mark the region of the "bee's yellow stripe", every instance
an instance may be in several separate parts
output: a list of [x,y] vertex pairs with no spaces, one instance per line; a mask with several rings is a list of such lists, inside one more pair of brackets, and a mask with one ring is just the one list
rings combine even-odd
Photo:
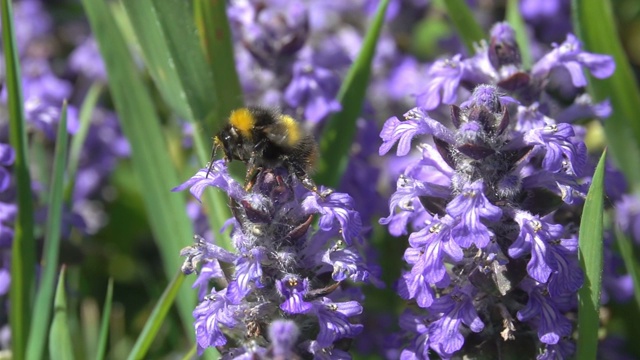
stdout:
[[282,123],[286,129],[287,133],[287,145],[292,146],[296,145],[300,139],[301,134],[299,124],[296,120],[291,117],[287,115],[281,115],[280,119]]
[[255,118],[247,108],[240,108],[232,112],[229,119],[230,124],[238,130],[243,137],[250,138],[252,137],[251,129],[252,130],[255,124]]

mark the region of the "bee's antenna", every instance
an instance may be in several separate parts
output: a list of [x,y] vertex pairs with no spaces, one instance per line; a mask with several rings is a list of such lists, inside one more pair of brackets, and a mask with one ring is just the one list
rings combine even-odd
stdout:
[[212,151],[210,160],[207,172],[205,178],[206,179],[211,171],[213,164],[216,152],[219,146],[218,140],[217,142],[215,137],[214,139],[214,144],[212,148]]

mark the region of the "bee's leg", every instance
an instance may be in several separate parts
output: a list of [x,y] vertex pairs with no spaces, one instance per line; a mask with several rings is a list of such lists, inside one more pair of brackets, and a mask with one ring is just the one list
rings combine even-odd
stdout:
[[215,157],[216,152],[219,146],[219,142],[217,139],[217,137],[214,137],[214,145],[213,145],[211,154],[210,161],[208,165],[208,169],[205,178],[208,178],[208,176],[210,173],[211,172]]
[[333,189],[326,189],[320,193],[317,186],[311,177],[307,173],[304,168],[292,162],[287,161],[288,165],[288,170],[290,174],[294,174],[299,180],[304,187],[309,190],[314,192],[323,199],[333,193]]
[[245,185],[244,187],[246,191],[250,191],[253,186],[255,183],[258,174],[257,167],[255,164],[255,161],[257,154],[254,152],[247,163],[247,170],[245,176]]

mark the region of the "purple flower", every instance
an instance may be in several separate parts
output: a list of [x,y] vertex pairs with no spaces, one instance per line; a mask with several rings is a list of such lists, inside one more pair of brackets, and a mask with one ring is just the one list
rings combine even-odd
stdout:
[[[520,232],[516,240],[509,249],[509,255],[514,258],[518,258],[527,253],[532,254],[527,266],[527,271],[532,278],[545,284],[553,272],[562,277],[558,285],[568,289],[559,293],[572,293],[578,290],[582,284],[582,273],[573,255],[577,254],[577,239],[573,240],[560,241],[564,233],[563,226],[556,224],[550,224],[538,218],[525,213],[520,213],[515,216],[515,220],[520,226]],[[557,283],[557,278],[555,282],[550,282],[550,289],[556,289],[552,285]]]
[[181,191],[190,187],[190,191],[195,198],[201,201],[202,193],[207,186],[217,187],[225,191],[234,199],[240,199],[245,193],[241,185],[236,182],[229,174],[224,160],[219,160],[213,163],[212,169],[208,177],[207,175],[208,169],[202,169],[186,182],[172,189],[172,191]]
[[[482,42],[473,57],[464,59],[457,55],[450,59],[439,60],[435,62],[427,73],[426,80],[416,99],[417,105],[427,110],[433,110],[441,104],[454,104],[464,89],[472,89],[483,84],[497,85],[522,104],[527,106],[537,102],[542,105],[553,104],[555,109],[555,88],[559,85],[566,85],[566,82],[558,82],[554,79],[563,75],[555,70],[560,68],[568,72],[570,79],[569,85],[576,96],[587,83],[582,70],[586,67],[597,79],[612,76],[615,66],[612,56],[589,53],[582,50],[580,42],[572,35],[568,33],[566,41],[559,45],[534,64],[531,70],[522,68],[520,53],[513,29],[506,23],[497,23],[491,30],[491,38],[489,43]],[[558,120],[572,120],[565,115]],[[605,109],[598,109],[601,114],[606,114]],[[562,101],[571,102],[573,97]]]
[[561,338],[569,335],[572,329],[571,322],[563,315],[552,297],[548,295],[544,296],[544,288],[536,286],[531,286],[528,292],[529,298],[526,307],[519,311],[517,315],[520,321],[526,321],[534,319],[538,320],[538,337],[542,343],[550,345],[557,344]]
[[457,55],[451,59],[438,60],[429,69],[426,76],[429,80],[425,88],[417,97],[417,103],[427,110],[432,110],[442,103],[447,104],[453,104],[456,100],[458,87],[463,77],[465,68],[464,63],[460,61],[461,55]]
[[379,136],[383,139],[383,145],[380,147],[379,154],[384,156],[398,141],[397,156],[403,156],[410,152],[410,144],[413,138],[419,135],[427,134],[431,134],[440,138],[448,142],[453,142],[453,137],[450,131],[437,121],[432,119],[421,108],[416,108],[411,110],[404,115],[405,120],[401,121],[395,116],[386,121]]
[[636,244],[640,243],[640,199],[635,195],[623,195],[621,199],[617,202],[615,207],[616,211],[616,218],[617,224],[623,232],[633,240]]
[[394,99],[399,100],[409,96],[416,96],[423,76],[423,70],[421,66],[414,57],[405,56],[399,60],[398,64],[394,67],[387,80],[388,96],[390,96]]
[[10,272],[9,269],[2,268],[4,269],[0,269],[0,296],[4,296],[4,295],[8,294],[10,286],[11,280]]
[[483,330],[484,326],[475,309],[472,300],[475,290],[470,286],[464,289],[457,288],[451,293],[435,300],[431,309],[435,312],[442,313],[442,317],[429,326],[430,332],[430,346],[439,354],[444,357],[450,356],[462,347],[464,342],[464,338],[459,328],[463,324],[469,327],[470,330],[477,333]]
[[[216,259],[212,261],[209,261],[203,264],[198,272],[198,278],[193,282],[192,288],[198,288],[198,299],[203,300],[208,291],[209,281],[212,279],[223,279],[225,276],[223,271],[219,263]],[[189,274],[195,271],[195,266],[189,269],[182,268],[184,274]],[[203,238],[202,241],[206,241]]]
[[15,190],[12,179],[12,166],[15,160],[15,152],[9,144],[0,143],[0,296],[8,295],[11,281],[11,275],[10,271],[11,265],[11,252],[14,236],[13,224],[15,220],[17,212],[17,206],[15,203]]
[[303,279],[301,280],[292,275],[288,275],[276,282],[276,287],[278,290],[286,300],[279,307],[288,314],[298,314],[305,313],[311,310],[313,306],[311,303],[304,301],[304,297],[309,289],[309,283],[307,279]]
[[50,32],[52,27],[52,21],[51,17],[46,11],[41,0],[24,0],[15,3],[14,15],[16,43],[20,54],[24,54],[28,47],[37,39],[44,36]]
[[313,65],[310,61],[298,61],[293,66],[293,78],[284,93],[284,98],[288,105],[294,108],[303,108],[304,118],[311,123],[316,123],[324,119],[330,114],[340,110],[341,106],[336,98],[339,87],[339,79],[335,73],[328,69]]
[[520,2],[520,7],[519,7],[522,12],[524,17],[528,19],[533,18],[553,15],[557,12],[561,10],[563,0],[551,0],[543,2],[539,2],[534,0],[524,0]]
[[302,206],[306,213],[320,213],[319,227],[326,231],[330,231],[335,228],[338,228],[343,238],[349,246],[361,231],[361,223],[359,213],[353,210],[353,200],[349,195],[340,193],[333,193],[324,199],[320,198],[316,193],[310,193],[303,201]]
[[377,143],[379,136],[379,126],[373,121],[367,121],[363,119],[359,119],[357,123],[358,131],[356,142],[359,145],[350,158],[346,171],[343,175],[338,189],[343,192],[348,193],[352,196],[355,208],[360,214],[362,224],[368,224],[372,223],[373,219],[383,212],[386,206],[386,200],[378,190],[378,181],[382,173],[379,167],[371,166],[372,159],[377,156],[378,149]]
[[584,174],[584,170],[587,160],[586,148],[581,140],[575,138],[575,134],[571,125],[567,124],[559,124],[557,125],[550,125],[529,131],[523,135],[525,143],[532,145],[543,145],[544,153],[543,168],[551,172],[558,172],[564,169],[564,167],[569,167],[573,174],[580,176]]
[[521,58],[520,51],[517,44],[515,31],[505,22],[495,24],[491,30],[491,44],[489,47],[488,55],[489,61],[494,69],[500,70],[504,66],[521,66]]
[[236,321],[232,315],[231,305],[226,296],[226,288],[218,292],[213,291],[196,308],[193,313],[195,320],[195,331],[199,354],[202,354],[205,348],[213,346],[221,346],[227,344],[227,339],[221,330],[220,325],[231,327],[236,326]]
[[317,340],[319,345],[325,347],[330,345],[336,340],[344,338],[352,338],[359,334],[362,330],[362,325],[350,323],[348,318],[362,313],[362,307],[359,303],[355,301],[336,303],[327,298],[323,298],[314,304],[315,311],[318,318],[320,329]]
[[419,315],[407,309],[400,317],[400,327],[405,331],[411,335],[413,339],[408,347],[402,350],[400,357],[403,360],[410,360],[425,359],[429,358],[430,345],[429,324],[434,320],[427,316]]
[[[266,354],[287,353],[299,355],[312,343],[314,349],[322,348],[325,354],[342,352],[333,348],[335,342],[344,338],[354,338],[362,329],[362,325],[351,323],[351,318],[362,313],[362,307],[358,302],[362,296],[359,289],[342,289],[346,281],[374,282],[375,280],[358,250],[356,239],[360,238],[361,225],[359,215],[353,208],[353,200],[346,194],[335,192],[322,198],[306,189],[283,168],[260,170],[251,188],[247,191],[228,174],[225,161],[215,161],[207,178],[205,168],[174,190],[183,190],[189,187],[193,195],[199,198],[206,187],[217,187],[229,195],[233,214],[231,235],[234,247],[233,251],[228,251],[197,235],[195,244],[182,250],[181,255],[185,257],[183,272],[192,273],[203,267],[196,282],[201,294],[208,286],[209,278],[225,279],[226,288],[205,296],[194,312],[199,352],[210,346],[217,346],[225,359],[262,357]],[[272,341],[271,347],[254,347],[256,338],[265,343]],[[233,274],[224,276],[220,269],[233,266]],[[318,229],[311,228],[314,217],[319,219]],[[307,328],[317,328],[318,332],[296,332]],[[268,339],[261,329],[272,328]],[[233,337],[233,346],[228,342],[225,333]],[[279,323],[284,316],[291,324]]]
[[294,350],[298,336],[301,334],[295,322],[288,320],[276,320],[269,326],[269,338],[271,341],[273,348],[272,350],[274,358],[279,359],[283,359],[292,358],[295,354]]
[[[31,126],[41,131],[50,139],[55,139],[56,127],[60,117],[63,101],[70,98],[72,91],[72,87],[70,83],[57,77],[52,71],[47,60],[38,58],[25,58],[22,62],[23,72],[22,80],[25,114],[26,119]],[[67,112],[67,128],[70,133],[75,133],[79,126],[79,122],[76,108],[69,104]],[[7,96],[7,88],[3,87],[0,96],[2,102],[6,102]]]
[[335,348],[332,346],[325,347],[321,346],[318,341],[311,341],[307,343],[307,348],[308,352],[314,355],[314,359],[321,360],[336,360],[349,359],[351,358],[350,354],[342,350]]
[[533,77],[541,80],[546,78],[554,67],[561,66],[567,69],[570,73],[572,82],[575,87],[583,87],[587,85],[586,79],[582,71],[583,67],[588,68],[593,76],[600,79],[606,78],[612,75],[615,69],[615,64],[612,57],[608,55],[595,54],[582,51],[582,46],[579,40],[573,34],[568,34],[564,43],[555,46],[554,50],[547,54],[534,65],[531,71]]
[[481,218],[486,220],[495,222],[499,220],[502,214],[502,210],[498,207],[490,203],[483,193],[484,188],[481,179],[463,188],[464,192],[459,195],[450,202],[447,207],[448,214],[457,219],[459,219],[459,223],[453,227],[451,235],[461,247],[468,248],[473,242],[479,248],[483,248],[487,246],[492,235],[491,231],[481,222]]
[[260,280],[263,274],[261,263],[266,258],[265,249],[260,247],[255,247],[236,259],[234,263],[236,271],[235,274],[235,280],[229,284],[228,291],[229,299],[235,303],[239,303],[252,289],[253,286],[260,287],[262,286]]
[[[518,127],[511,126],[508,107],[518,103],[492,85],[476,86],[469,100],[451,108],[452,131],[420,110],[407,113],[404,122],[392,117],[383,127],[381,153],[386,153],[398,141],[398,155],[407,154],[412,141],[419,141],[420,135],[431,135],[434,144],[421,143],[422,157],[410,163],[398,179],[396,192],[390,198],[390,216],[379,222],[390,225],[390,232],[395,235],[409,230],[409,246],[403,255],[408,267],[398,281],[397,290],[401,297],[415,302],[414,311],[404,319],[410,321],[402,328],[413,339],[401,352],[401,359],[418,359],[427,357],[429,348],[443,358],[489,354],[496,351],[482,346],[514,338],[533,342],[540,353],[563,353],[572,346],[559,346],[560,339],[571,334],[572,324],[565,314],[575,308],[577,292],[584,280],[577,258],[577,226],[554,220],[552,213],[561,206],[571,209],[586,189],[577,178],[586,174],[586,148],[572,125],[555,121],[539,112],[537,105],[519,106]],[[504,68],[519,63],[515,54],[509,60],[504,53],[497,53],[494,61]],[[494,28],[494,32],[501,32],[503,48],[510,46],[513,35],[509,28]],[[535,357],[535,353],[517,354],[507,347],[499,346],[498,353],[508,357]],[[532,337],[530,328],[538,332]]]
[[107,74],[105,66],[95,40],[93,37],[88,37],[70,54],[69,65],[70,69],[87,77],[87,78],[103,82],[107,82]]
[[577,120],[593,118],[607,118],[612,114],[612,109],[609,100],[607,100],[594,104],[591,98],[588,94],[583,94],[576,98],[575,103],[558,113],[555,117],[558,122],[575,123]]
[[127,140],[122,133],[116,115],[102,108],[95,108],[80,156],[73,195],[74,203],[74,210],[82,214],[87,222],[89,233],[96,233],[105,223],[106,215],[96,209],[91,200],[101,197],[100,191],[117,165],[120,159],[129,157],[131,149]]
[[267,4],[255,1],[239,2],[229,7],[229,16],[232,23],[239,33],[242,43],[255,59],[265,67],[275,67],[280,62],[288,60],[303,46],[307,39],[309,28],[307,9],[306,5],[300,1],[272,1]]
[[341,249],[333,248],[327,250],[323,256],[323,261],[331,266],[333,270],[332,275],[333,280],[340,282],[349,279],[354,281],[367,282],[369,279],[369,272],[363,260],[354,248],[347,248]]

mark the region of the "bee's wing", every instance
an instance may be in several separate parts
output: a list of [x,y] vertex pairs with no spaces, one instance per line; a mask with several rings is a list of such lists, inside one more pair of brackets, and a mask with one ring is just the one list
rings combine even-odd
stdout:
[[266,138],[270,140],[273,143],[279,146],[285,146],[290,145],[291,140],[289,131],[290,131],[289,127],[285,123],[281,122],[270,124],[261,128],[261,130]]

